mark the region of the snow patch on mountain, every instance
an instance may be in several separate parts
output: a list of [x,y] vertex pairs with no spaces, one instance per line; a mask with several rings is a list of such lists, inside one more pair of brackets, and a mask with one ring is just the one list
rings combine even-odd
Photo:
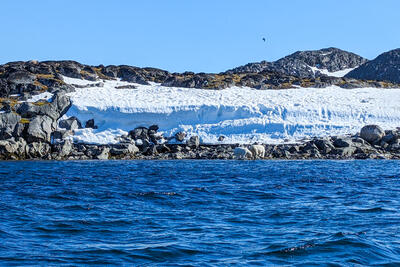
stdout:
[[[333,86],[324,89],[304,88],[281,90],[258,90],[250,88],[234,87],[222,90],[211,90],[187,88],[165,87],[156,84],[146,85],[134,84],[137,89],[116,89],[117,86],[126,85],[130,83],[114,80],[116,81],[104,81],[104,87],[76,88],[75,92],[69,94],[73,104],[65,116],[76,116],[83,122],[93,118],[99,129],[78,129],[72,138],[76,141],[101,144],[117,142],[117,137],[139,126],[149,126],[157,123],[164,135],[171,136],[180,131],[186,131],[189,136],[198,135],[203,143],[249,143],[255,142],[270,143],[294,142],[315,136],[339,135],[358,132],[365,124],[378,124],[387,129],[400,126],[400,91],[396,89],[386,89],[366,88],[349,90]],[[68,78],[70,84],[87,84],[91,82]],[[222,135],[226,137],[223,142],[217,140]]]
[[330,70],[324,69],[320,69],[316,67],[309,66],[312,70],[314,74],[318,72],[319,72],[325,75],[335,77],[343,77],[350,72],[356,68],[349,68],[333,72],[328,71]]

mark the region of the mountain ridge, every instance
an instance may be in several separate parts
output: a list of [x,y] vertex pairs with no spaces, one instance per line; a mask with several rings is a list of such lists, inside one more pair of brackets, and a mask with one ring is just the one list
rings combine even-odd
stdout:
[[[76,61],[69,60],[59,61],[17,61],[0,65],[0,97],[7,97],[11,95],[29,95],[45,91],[70,90],[63,81],[63,77],[68,77],[94,81],[117,79],[128,82],[147,85],[151,82],[159,83],[164,86],[206,89],[222,89],[234,86],[247,87],[258,89],[285,89],[303,87],[310,87],[323,88],[333,85],[346,89],[367,87],[388,88],[400,88],[400,80],[395,77],[391,79],[384,79],[375,73],[367,79],[356,78],[364,76],[351,76],[372,63],[357,55],[335,48],[326,48],[313,51],[298,51],[273,63],[269,62],[261,63],[267,66],[275,65],[269,69],[255,63],[248,63],[246,68],[235,71],[230,70],[219,73],[196,73],[192,72],[172,73],[165,70],[150,67],[144,68],[125,65],[93,66],[82,64]],[[384,67],[386,63],[390,65],[390,69],[399,68],[398,58],[391,62],[390,57],[398,55],[390,52],[379,65]],[[361,63],[360,67],[352,71],[350,75],[344,77],[332,75],[335,71],[343,72]]]
[[316,72],[314,68],[321,70],[326,70],[330,72],[334,72],[346,69],[355,68],[367,62],[368,60],[354,53],[345,51],[334,47],[330,47],[317,50],[297,51],[287,56],[272,62],[264,61],[251,63],[231,69],[225,72],[230,74],[252,72],[258,73],[264,71],[274,71],[289,75],[307,78],[312,78],[320,76],[324,73],[320,72]]
[[369,80],[388,81],[398,83],[400,83],[400,47],[383,53],[381,54],[373,60],[369,61],[357,68],[348,73],[345,77],[351,78]]

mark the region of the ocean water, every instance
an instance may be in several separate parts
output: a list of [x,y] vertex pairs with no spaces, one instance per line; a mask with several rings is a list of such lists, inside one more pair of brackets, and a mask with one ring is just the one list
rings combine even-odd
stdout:
[[372,265],[399,266],[400,259],[400,161],[111,161],[39,162],[0,162],[0,265],[107,265],[151,266],[290,265],[306,266],[319,265],[342,266]]

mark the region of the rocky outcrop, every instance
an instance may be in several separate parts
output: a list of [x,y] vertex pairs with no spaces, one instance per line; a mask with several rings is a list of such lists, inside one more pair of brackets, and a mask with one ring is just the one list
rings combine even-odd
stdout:
[[77,129],[81,129],[82,128],[82,124],[81,123],[77,118],[73,116],[74,117],[67,118],[69,119],[61,120],[59,122],[59,127],[60,127],[67,130],[73,131]]
[[[17,100],[21,101],[35,94],[46,91],[53,93],[58,91],[64,93],[73,91],[74,87],[79,88],[83,85],[68,85],[63,80],[63,76],[91,81],[99,81],[88,85],[94,87],[103,86],[102,80],[114,79],[146,85],[150,82],[160,83],[164,86],[210,89],[222,89],[232,86],[247,86],[259,89],[279,89],[301,87],[325,87],[331,85],[336,85],[344,88],[369,87],[390,88],[399,85],[374,81],[359,81],[356,75],[350,75],[346,78],[327,77],[310,67],[332,71],[352,68],[365,63],[366,59],[351,53],[334,48],[329,48],[313,51],[300,51],[274,62],[251,63],[219,74],[186,72],[182,73],[171,73],[164,70],[153,68],[140,68],[126,65],[94,66],[85,65],[74,61],[43,61],[11,62],[0,66],[0,98],[7,98],[18,93]],[[133,89],[134,85],[123,86],[118,89]],[[377,80],[387,80],[382,77],[378,77]],[[8,100],[0,99],[0,104]]]
[[376,58],[366,63],[355,69],[346,75],[346,77],[357,79],[370,80],[385,81],[393,83],[400,83],[400,49],[396,49],[384,53],[380,55]]
[[327,70],[331,72],[357,67],[368,61],[367,60],[355,54],[335,48],[328,48],[324,49],[311,51],[299,51],[274,62],[263,61],[258,63],[250,63],[246,65],[238,67],[226,72],[231,74],[246,73],[276,72],[282,74],[305,78],[313,78],[323,75],[319,72],[314,72],[311,67]]
[[16,137],[20,135],[22,131],[23,127],[23,125],[19,122],[21,121],[21,117],[20,115],[10,111],[11,112],[4,113],[0,113],[0,140],[12,138],[10,137]]
[[64,94],[60,93],[56,93],[50,101],[51,102],[43,101],[39,101],[34,103],[26,102],[21,103],[16,105],[15,110],[19,114],[24,118],[30,118],[34,117],[38,115],[44,116],[44,115],[56,120],[65,114],[70,107],[71,103],[68,97]]
[[0,160],[12,160],[25,159],[26,157],[26,146],[27,144],[24,139],[20,138],[16,139],[12,138],[5,140],[0,140]]
[[51,142],[51,136],[53,131],[55,131],[56,127],[56,122],[51,118],[45,115],[41,116],[36,116],[28,123],[25,135],[24,136],[28,143],[35,142]]

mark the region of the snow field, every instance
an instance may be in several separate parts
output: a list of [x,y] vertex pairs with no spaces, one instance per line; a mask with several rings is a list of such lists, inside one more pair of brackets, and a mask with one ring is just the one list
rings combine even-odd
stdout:
[[[158,124],[162,133],[169,137],[179,131],[184,131],[190,135],[198,135],[202,143],[279,143],[294,142],[315,136],[339,135],[358,132],[365,124],[377,124],[386,129],[390,129],[400,126],[400,91],[396,89],[378,89],[374,88],[344,89],[334,86],[322,89],[312,88],[304,88],[281,90],[259,90],[248,88],[234,87],[222,90],[212,90],[185,88],[164,87],[157,84],[145,85],[135,84],[136,89],[118,89],[114,87],[130,83],[118,81],[104,81],[104,87],[77,88],[75,92],[70,94],[73,105],[65,116],[77,116],[83,123],[87,120],[94,119],[98,129],[80,129],[72,138],[76,141],[103,144],[117,142],[116,138],[139,126],[148,126]],[[64,81],[73,84],[89,84],[94,82],[68,78]],[[222,135],[226,137],[223,142],[218,142],[218,137]]]

